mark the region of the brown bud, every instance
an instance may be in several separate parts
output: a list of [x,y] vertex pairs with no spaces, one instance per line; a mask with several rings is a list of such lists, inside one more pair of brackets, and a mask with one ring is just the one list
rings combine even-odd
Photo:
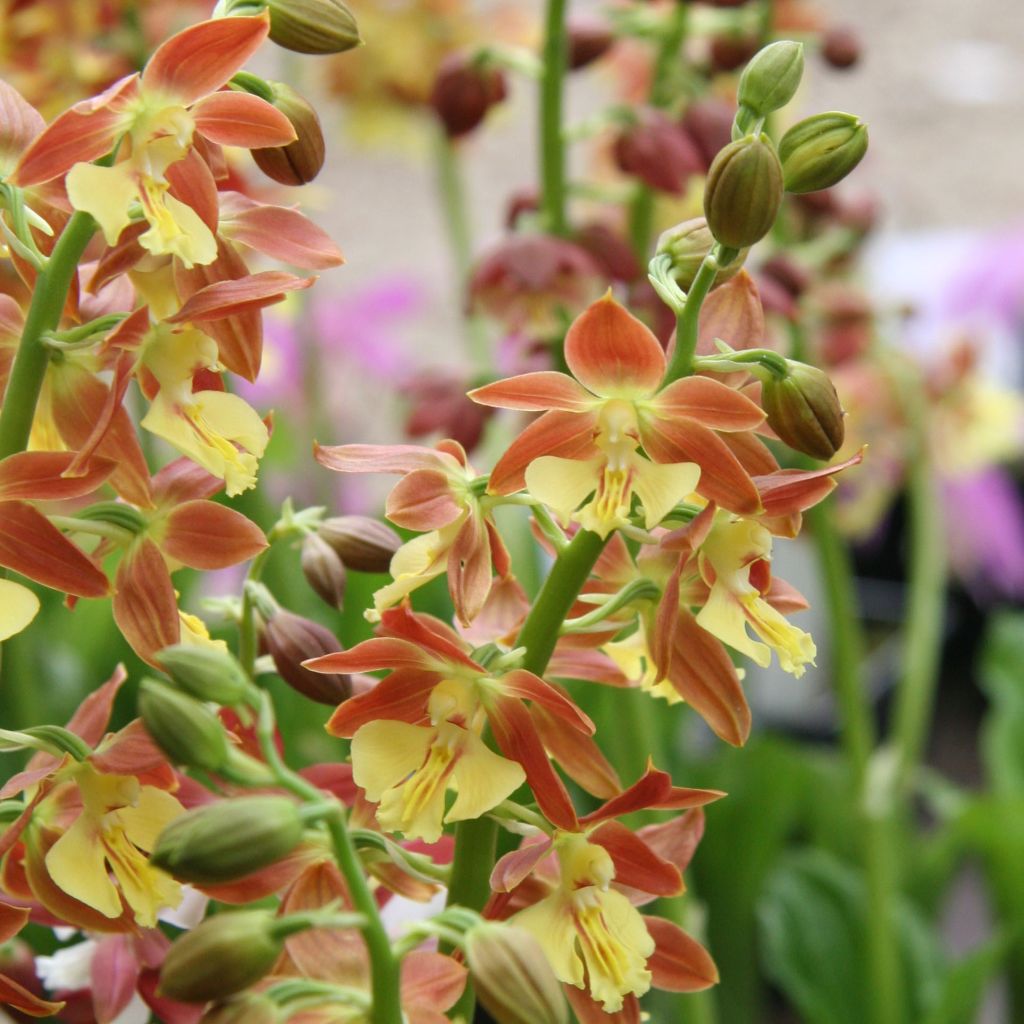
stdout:
[[373,518],[353,515],[327,518],[319,525],[318,534],[337,554],[348,569],[360,572],[383,573],[388,571],[392,557],[402,544],[401,538],[391,527]]
[[[701,264],[713,247],[715,240],[704,217],[697,217],[681,223],[663,232],[658,241],[656,253],[671,256],[673,277],[683,291],[688,291]],[[747,254],[745,250],[716,276],[716,284],[724,283],[734,276],[742,267]]]
[[599,222],[592,222],[581,227],[574,233],[573,240],[589,253],[608,279],[626,283],[636,280],[641,274],[641,267],[632,248],[624,237],[607,225]]
[[846,69],[855,65],[860,59],[862,46],[860,38],[857,32],[849,26],[836,26],[827,30],[822,41],[822,56],[829,65],[837,69]]
[[746,136],[725,147],[716,157],[708,173],[704,197],[704,210],[708,225],[716,240],[724,246],[739,249],[752,245],[766,235],[774,223],[783,196],[783,175],[779,160],[768,136]]
[[538,941],[531,933],[511,925],[485,922],[467,932],[466,942],[467,959],[474,987],[481,1004],[498,1024],[566,1024],[569,1019],[568,1009],[562,990]]
[[269,972],[283,951],[284,940],[277,927],[272,912],[264,910],[242,910],[222,913],[204,921],[194,929],[181,935],[172,945],[162,965],[158,993],[168,998],[189,1003],[203,1003],[232,996],[256,983]]
[[287,117],[296,132],[296,140],[283,147],[267,147],[251,150],[253,159],[264,174],[280,184],[296,186],[310,182],[317,176],[325,161],[325,142],[319,118],[312,106],[289,86],[283,83],[269,83],[273,91],[273,105]]
[[748,37],[733,35],[721,35],[712,38],[710,46],[710,59],[712,70],[722,72],[734,71],[746,64],[757,51],[758,47],[758,41],[756,37]]
[[456,53],[448,56],[441,65],[434,83],[430,103],[450,137],[458,137],[475,129],[483,120],[490,108],[504,100],[507,94],[506,77],[501,69],[486,65],[479,60]]
[[460,443],[467,452],[473,451],[480,442],[486,422],[492,417],[494,410],[472,402],[466,395],[469,385],[462,375],[439,371],[420,371],[401,386],[401,393],[411,402],[404,429],[410,438],[416,438],[438,433]]
[[638,178],[653,189],[678,195],[682,193],[689,178],[703,169],[700,152],[684,130],[660,110],[646,108],[640,112],[635,122],[627,127],[617,139],[614,146],[614,155],[619,169]]
[[762,406],[767,416],[768,424],[781,440],[795,450],[822,460],[830,459],[842,446],[844,438],[843,412],[834,386],[828,376],[822,370],[804,363],[788,361],[789,374],[781,380],[773,376],[762,382]]
[[306,580],[325,603],[332,607],[340,609],[343,603],[346,584],[346,574],[345,567],[340,557],[332,547],[318,534],[310,534],[303,541],[301,552],[301,567]]
[[295,690],[313,701],[333,706],[348,698],[352,692],[348,675],[311,672],[302,666],[302,661],[339,651],[341,646],[334,634],[320,624],[282,609],[269,618],[264,627],[263,642],[274,663],[277,673]]
[[615,36],[607,20],[592,12],[577,12],[567,18],[568,48],[568,67],[572,70],[580,69],[599,59],[611,48],[615,41]]
[[279,45],[294,52],[310,54],[335,54],[351,49],[362,43],[354,16],[342,0],[269,0],[267,5],[270,13],[270,39]]
[[687,108],[682,121],[683,126],[701,154],[705,169],[709,167],[717,153],[732,141],[732,125],[735,112],[735,105],[719,97],[713,96],[705,96],[694,100]]
[[777,253],[764,263],[761,268],[762,273],[771,278],[777,283],[793,298],[799,298],[811,283],[811,276],[808,270],[785,253]]

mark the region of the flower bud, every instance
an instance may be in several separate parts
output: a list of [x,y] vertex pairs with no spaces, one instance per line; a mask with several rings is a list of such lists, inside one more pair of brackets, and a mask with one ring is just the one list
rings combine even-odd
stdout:
[[752,245],[766,235],[774,223],[783,196],[783,175],[779,160],[767,136],[763,134],[758,137],[750,135],[731,143],[718,153],[708,173],[704,197],[704,211],[708,226],[716,240],[724,246],[739,249]]
[[859,61],[861,54],[861,41],[856,31],[849,27],[840,25],[827,30],[822,40],[821,53],[826,62],[833,68],[842,70],[852,67]]
[[354,16],[342,0],[269,0],[270,24],[270,39],[279,45],[294,52],[310,54],[335,54],[354,48],[362,43]]
[[338,652],[341,646],[333,633],[318,623],[282,609],[267,620],[262,637],[267,651],[272,657],[276,671],[292,688],[313,701],[334,706],[351,696],[351,685],[347,676],[333,673],[317,673],[303,667],[303,661],[326,654]]
[[[672,277],[683,291],[688,291],[704,259],[711,250],[715,242],[705,218],[699,217],[681,223],[663,232],[658,241],[656,252],[660,255],[669,255],[672,260]],[[721,284],[733,277],[742,267],[746,257],[746,249],[740,255],[720,271],[716,278],[716,284]]]
[[789,374],[781,380],[773,376],[762,382],[762,406],[767,416],[767,423],[783,442],[793,449],[821,460],[830,459],[843,444],[844,436],[843,412],[835,389],[827,374],[815,367],[795,361],[788,361]]
[[705,170],[709,167],[717,153],[732,141],[731,130],[736,107],[732,104],[719,96],[706,95],[695,99],[688,105],[682,120],[682,125],[701,153]]
[[327,605],[338,609],[342,607],[346,584],[346,573],[344,565],[340,557],[332,547],[319,535],[311,534],[304,539],[301,551],[301,567],[308,583]]
[[160,833],[149,861],[180,881],[202,884],[210,884],[234,881],[277,861],[291,852],[302,839],[304,828],[299,809],[290,799],[280,796],[259,795],[239,797],[194,809],[175,819]]
[[431,93],[430,103],[440,119],[449,137],[456,137],[469,133],[481,123],[491,107],[503,101],[507,94],[506,78],[502,70],[462,54],[455,53],[449,55],[441,65]]
[[790,40],[780,40],[764,47],[755,55],[742,73],[738,87],[737,98],[738,103],[753,110],[760,118],[784,106],[791,100],[799,85],[803,71],[803,44]]
[[827,189],[840,181],[855,168],[865,154],[868,144],[867,126],[854,115],[840,112],[829,112],[812,116],[799,122],[786,132],[780,142],[779,149],[786,191],[799,194]]
[[252,690],[252,686],[238,660],[228,651],[214,646],[191,644],[177,644],[162,649],[156,656],[157,663],[170,677],[179,689],[199,700],[229,706],[242,703]]
[[568,50],[568,69],[577,70],[586,66],[599,59],[611,48],[615,41],[615,36],[608,21],[598,15],[588,12],[577,12],[567,18]]
[[703,170],[701,154],[686,132],[658,109],[648,108],[640,112],[636,121],[627,127],[617,139],[614,146],[614,157],[620,170],[636,177],[653,189],[678,195],[682,193],[689,178]]
[[284,949],[284,937],[273,914],[264,910],[227,911],[204,921],[194,929],[181,935],[172,945],[162,966],[158,991],[160,995],[182,1002],[201,1003],[224,999],[253,985],[269,972]]
[[172,763],[215,773],[220,772],[229,760],[229,742],[225,729],[216,715],[201,702],[155,679],[147,678],[142,681],[139,688],[138,709],[148,732],[156,744],[167,756]]
[[273,105],[288,118],[294,128],[297,138],[286,146],[260,148],[251,150],[252,157],[259,168],[271,179],[283,185],[296,186],[310,182],[319,174],[325,159],[325,142],[319,118],[312,106],[289,86],[283,83],[269,83],[273,91]]
[[281,1019],[278,1006],[273,1000],[263,994],[250,994],[226,1003],[219,1003],[210,1008],[200,1019],[199,1024],[276,1024]]
[[402,539],[393,529],[378,520],[363,516],[352,515],[332,517],[321,522],[318,528],[318,535],[333,548],[348,569],[367,573],[383,573],[388,571],[392,557],[402,545]]
[[541,946],[532,934],[514,926],[486,922],[471,929],[466,936],[467,960],[475,990],[481,1004],[498,1024],[567,1024],[569,1017],[565,997]]
[[724,34],[713,37],[710,44],[710,59],[712,71],[721,72],[730,72],[746,64],[757,51],[757,37],[734,34]]

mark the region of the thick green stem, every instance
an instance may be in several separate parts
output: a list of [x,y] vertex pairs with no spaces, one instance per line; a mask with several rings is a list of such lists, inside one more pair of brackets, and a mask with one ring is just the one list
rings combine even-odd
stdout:
[[548,0],[545,23],[545,42],[543,54],[543,71],[540,88],[540,134],[539,147],[541,187],[541,210],[545,228],[553,235],[566,235],[568,227],[566,213],[565,147],[563,135],[563,87],[567,63],[568,43],[565,24],[566,0]]
[[56,244],[44,270],[38,276],[16,356],[13,363],[0,414],[0,459],[22,451],[27,447],[38,399],[48,364],[48,351],[42,340],[44,333],[58,328],[70,285],[84,251],[95,231],[96,223],[91,215],[78,211],[70,219]]
[[893,732],[893,741],[897,754],[896,784],[898,798],[904,795],[922,758],[934,702],[942,637],[947,571],[942,511],[927,446],[925,417],[927,413],[923,396],[915,393],[911,406],[915,442],[910,461],[908,496],[909,528],[909,596],[903,645],[902,680],[896,696]]
[[[517,645],[525,648],[522,666],[538,675],[544,672],[558,639],[560,628],[607,541],[592,532],[581,529],[557,558],[519,634]],[[461,822],[456,829],[454,858],[447,902],[448,906],[464,906],[476,910],[482,909],[490,894],[489,878],[494,862],[497,832],[497,825],[492,819],[483,818]],[[452,1011],[455,1017],[471,1021],[475,997],[470,985]]]
[[682,309],[677,312],[677,322],[675,340],[675,348],[664,379],[663,386],[693,372],[693,363],[698,340],[700,311],[704,300],[713,285],[719,269],[719,262],[715,254],[715,249],[702,262],[687,294]]
[[[250,678],[254,676],[258,645],[255,605],[249,588],[243,584],[242,594],[241,617],[239,627],[239,660],[243,669]],[[257,582],[260,578],[268,556],[270,548],[268,547],[253,560],[246,577],[246,583]]]

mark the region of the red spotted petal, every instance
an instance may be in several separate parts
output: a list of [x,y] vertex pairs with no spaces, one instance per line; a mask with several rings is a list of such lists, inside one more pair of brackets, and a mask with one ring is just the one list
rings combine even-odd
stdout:
[[578,459],[587,459],[598,452],[593,440],[596,427],[596,416],[592,413],[572,413],[552,409],[527,426],[499,460],[490,474],[489,489],[492,494],[508,495],[525,487],[525,470],[532,461],[544,455]]
[[740,392],[708,377],[690,376],[675,381],[657,395],[651,403],[658,418],[675,419],[685,417],[699,422],[708,427],[729,431],[749,430],[761,425],[766,415],[760,407]]
[[596,404],[596,399],[567,374],[551,371],[539,371],[497,381],[469,392],[468,397],[482,405],[527,411],[543,411],[551,409],[579,412],[588,410]]
[[574,376],[593,393],[605,397],[639,397],[653,394],[660,384],[666,369],[665,355],[656,337],[645,325],[611,297],[610,291],[605,297],[595,302],[574,321],[567,334],[565,344],[565,360]]
[[224,568],[254,557],[267,547],[266,537],[257,525],[237,511],[211,501],[196,500],[183,503],[172,510],[165,521],[165,531],[160,541],[160,547],[166,555],[189,567],[202,570],[212,570]]
[[156,664],[155,656],[162,648],[180,642],[180,622],[174,589],[164,559],[156,545],[150,539],[143,539],[121,560],[116,579],[117,591],[113,600],[114,619],[125,638],[139,656],[150,664]]
[[77,103],[54,120],[27,148],[10,178],[11,182],[21,187],[40,184],[65,174],[75,163],[95,161],[109,152],[123,123],[123,111],[125,104],[135,97],[138,91],[138,75],[130,75],[113,84],[100,95]]
[[230,145],[253,149],[258,148],[286,146],[297,138],[294,127],[287,117],[271,104],[262,98],[243,92],[222,91],[211,94],[198,101],[192,109],[196,130],[206,138],[220,145]]
[[753,480],[720,437],[712,430],[692,420],[684,419],[672,421],[660,419],[646,419],[641,422],[641,436],[644,449],[654,461],[663,463],[693,462],[701,466],[701,474],[697,489],[700,494],[724,508],[742,515],[754,515],[760,510],[760,498]]
[[610,855],[615,865],[615,880],[655,896],[671,897],[680,895],[685,889],[679,869],[653,852],[635,833],[620,822],[610,820],[604,822],[588,835],[590,841],[603,847]]
[[53,589],[79,597],[101,597],[110,592],[107,576],[36,509],[27,503],[18,501],[0,501],[0,565],[10,569]]
[[239,193],[221,193],[221,233],[235,242],[243,244],[284,263],[310,270],[325,269],[343,264],[344,259],[339,249],[324,231],[298,211],[290,208],[258,203]]
[[655,944],[655,950],[646,965],[652,974],[652,986],[672,992],[694,992],[706,989],[718,983],[719,977],[717,969],[710,955],[702,946],[674,923],[665,919],[645,916],[644,921]]
[[269,32],[269,16],[264,14],[257,17],[239,17],[223,18],[202,22],[185,29],[164,42],[154,53],[147,64],[142,76],[143,90],[156,90],[186,105],[222,88],[259,47]]

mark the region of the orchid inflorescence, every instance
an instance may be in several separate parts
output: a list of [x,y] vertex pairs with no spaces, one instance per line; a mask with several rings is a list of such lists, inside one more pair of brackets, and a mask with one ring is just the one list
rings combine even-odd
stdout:
[[[472,1018],[474,993],[498,1021],[566,1022],[569,1002],[580,1021],[640,1021],[640,999],[653,987],[686,994],[717,983],[711,956],[679,923],[641,910],[679,894],[716,790],[680,786],[650,758],[637,778],[622,778],[590,713],[596,691],[689,706],[728,744],[743,745],[752,727],[738,656],[800,676],[816,656],[814,641],[788,618],[807,604],[771,570],[774,541],[798,535],[802,514],[829,494],[846,462],[820,467],[790,458],[780,443],[827,460],[843,441],[842,413],[826,376],[734,334],[753,293],[741,260],[771,226],[789,177],[824,188],[855,165],[867,140],[856,120],[808,124],[777,153],[766,120],[793,96],[803,63],[800,47],[784,41],[762,49],[740,81],[733,141],[711,157],[702,229],[663,242],[650,264],[651,283],[678,325],[670,348],[610,290],[601,296],[590,255],[552,235],[536,250],[552,273],[528,296],[516,276],[539,270],[498,260],[473,300],[557,344],[554,366],[476,383],[468,396],[479,406],[541,416],[489,421],[512,436],[488,473],[477,471],[462,443],[316,445],[315,461],[340,474],[396,474],[384,515],[403,535],[376,521],[290,505],[268,533],[223,501],[253,488],[273,424],[230,390],[231,374],[253,382],[261,365],[261,310],[315,282],[282,270],[249,270],[255,253],[310,272],[343,262],[327,234],[293,208],[249,196],[235,151],[306,181],[323,147],[301,98],[242,69],[269,37],[302,52],[344,51],[358,40],[354,21],[338,0],[284,0],[229,4],[160,44],[144,66],[46,122],[23,96],[0,81],[0,196],[3,232],[16,285],[0,296],[0,566],[75,601],[110,596],[117,629],[156,674],[139,686],[140,720],[107,732],[123,668],[89,696],[66,725],[0,731],[2,749],[34,751],[26,767],[0,788],[0,939],[12,938],[29,919],[94,935],[98,953],[90,984],[96,1015],[110,1021],[138,996],[161,1021],[427,1022]],[[345,572],[390,572],[366,613],[375,634],[344,651],[329,630],[284,609],[261,576],[271,544],[302,542],[304,573],[328,604],[345,602]],[[347,759],[293,771],[280,749],[273,701],[260,680],[272,668],[300,694],[335,707],[326,730],[346,742]],[[237,655],[180,605],[172,574],[182,567],[210,571],[251,562],[240,599],[221,603],[238,626]],[[463,79],[489,75],[479,119],[505,95],[494,83],[515,60],[490,53],[444,67],[434,103],[466,102]],[[29,585],[0,580],[0,639],[29,628],[40,602]],[[517,578],[508,535],[529,517],[529,543],[548,576],[533,599]],[[171,941],[168,920],[194,896],[248,909],[211,915]],[[631,125],[619,159],[650,181],[644,125],[667,128],[660,112]],[[59,1012],[60,1004],[0,976],[0,1000],[31,1016]],[[440,902],[447,904],[390,936],[383,918],[404,900]],[[416,609],[421,589],[444,579],[452,622]],[[138,431],[163,440],[177,455],[153,473]]]

